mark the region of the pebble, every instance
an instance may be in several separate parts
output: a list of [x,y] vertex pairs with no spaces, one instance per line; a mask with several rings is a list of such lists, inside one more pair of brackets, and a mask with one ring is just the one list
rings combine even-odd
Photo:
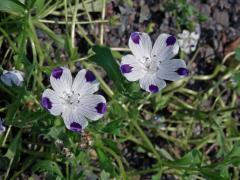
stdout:
[[229,25],[229,16],[228,12],[224,10],[225,11],[221,11],[218,9],[214,9],[213,18],[216,22],[226,27],[230,26]]

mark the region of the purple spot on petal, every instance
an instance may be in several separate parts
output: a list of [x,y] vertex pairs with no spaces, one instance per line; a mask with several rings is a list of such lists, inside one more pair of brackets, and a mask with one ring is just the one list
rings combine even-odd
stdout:
[[78,123],[76,122],[72,122],[70,125],[70,130],[74,131],[75,132],[80,132],[82,130],[82,126]]
[[179,68],[179,70],[178,68],[176,72],[178,73],[178,75],[187,76],[189,73],[188,69],[184,68]]
[[57,79],[60,79],[61,75],[62,77],[63,69],[60,67],[58,67],[52,70],[52,76]]
[[130,73],[131,72],[133,67],[128,64],[123,64],[123,66],[122,64],[120,68],[122,73]]
[[132,40],[135,44],[139,44],[140,40],[140,36],[138,32],[133,32],[133,34],[132,32],[130,36]]
[[42,97],[41,100],[41,104],[44,108],[49,109],[53,108],[52,107],[52,103],[48,97]]
[[106,111],[106,103],[101,103],[103,102],[99,103],[98,103],[96,107],[95,107],[98,113],[100,114],[104,114]]
[[151,84],[149,87],[150,92],[155,93],[157,93],[159,90],[158,86]]
[[174,45],[176,41],[176,38],[173,36],[169,36],[166,40],[166,42],[167,46]]
[[86,81],[89,82],[94,82],[92,81],[96,80],[96,78],[94,74],[90,71],[88,70],[85,75]]

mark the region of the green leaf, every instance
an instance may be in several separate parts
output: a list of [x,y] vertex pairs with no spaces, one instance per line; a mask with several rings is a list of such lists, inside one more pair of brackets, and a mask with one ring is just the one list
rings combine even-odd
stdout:
[[122,127],[123,127],[122,121],[120,120],[115,120],[113,121],[112,121],[106,125],[104,129],[102,130],[109,133],[115,134],[116,131]]
[[[25,109],[21,111],[23,112],[16,115],[17,118],[8,118],[8,124],[10,124],[16,127],[23,128],[23,127],[32,126],[32,124],[38,121],[48,117],[52,117],[51,116],[48,112],[40,110],[35,112],[33,112]],[[17,119],[17,121],[14,120]]]
[[0,177],[5,174],[3,173],[6,173],[8,168],[8,166],[10,162],[10,160],[6,157],[2,156],[1,158],[0,156],[0,163],[1,161],[0,166]]
[[20,97],[16,97],[15,101],[11,104],[10,103],[7,107],[8,109],[7,114],[5,119],[7,124],[10,125],[8,124],[13,124],[14,122],[14,118],[17,112],[19,107],[20,107],[21,103],[21,99],[23,98]]
[[6,12],[16,15],[22,15],[24,14],[26,9],[24,5],[17,0],[0,0],[0,11]]
[[[18,162],[14,162],[14,159],[16,159],[16,154],[17,154],[19,149],[20,149],[21,142],[21,138],[20,133],[21,135],[20,131],[15,138],[14,138],[9,147],[6,154],[3,156],[9,159],[10,160],[8,166],[8,167],[10,170],[13,162],[15,163],[19,163]],[[9,171],[7,171],[7,173],[5,174],[5,178],[6,180],[9,174]]]
[[240,147],[238,144],[237,146],[235,145],[231,151],[228,155],[228,156],[232,158],[233,157],[239,157],[240,155]]
[[126,85],[126,82],[120,71],[119,65],[117,63],[113,57],[113,56],[110,49],[108,47],[96,45],[97,46],[93,46],[92,50],[93,50],[95,54],[91,59],[93,61],[104,69],[108,75],[108,76],[114,83],[117,87],[120,92],[125,90],[124,85]]
[[42,172],[46,172],[52,175],[57,175],[63,178],[63,175],[60,168],[57,163],[54,162],[49,160],[39,160],[41,161],[37,161],[37,163],[32,167],[32,171],[35,172],[37,171]]
[[111,149],[116,153],[119,154],[121,154],[120,149],[119,151],[117,143],[109,139],[103,139],[104,144]]
[[[125,76],[124,78],[120,71],[120,68],[113,56],[110,49],[108,47],[96,45],[97,46],[93,46],[92,51],[96,54],[90,58],[93,61],[104,69],[108,75],[109,78],[113,81],[116,86],[118,91],[129,98],[134,100],[138,99],[143,98],[143,94],[141,93],[140,92],[140,88],[138,84],[137,87],[134,83],[130,84],[130,83],[126,81]],[[115,55],[117,55],[116,52]]]
[[155,112],[156,112],[163,109],[164,108],[168,105],[168,102],[171,96],[170,95],[166,95],[162,96],[161,94],[157,94],[154,98],[155,103],[154,101],[155,107]]
[[110,180],[110,174],[108,173],[103,170],[100,175],[100,180]]
[[48,139],[49,137],[55,139],[59,139],[61,135],[62,135],[64,130],[65,130],[65,127],[58,127],[54,126],[50,128],[45,130],[44,133]]
[[5,157],[10,158],[8,159],[13,159],[15,156],[17,152],[17,151],[20,147],[21,142],[20,133],[18,133],[18,134],[13,140],[10,145],[6,154],[5,153]]
[[112,174],[113,174],[114,170],[113,168],[112,161],[111,161],[103,150],[99,148],[96,148],[96,150],[100,163],[101,168]]
[[161,156],[162,156],[166,159],[173,161],[174,160],[172,156],[163,148],[161,148],[159,149]]
[[[81,4],[80,2],[79,7],[81,10],[86,10],[88,12],[101,12],[102,10],[103,5],[103,1],[101,0],[84,0],[84,6],[82,2]],[[84,7],[85,4],[85,9]]]
[[240,61],[240,47],[237,47],[235,51],[235,57],[237,61]]
[[173,162],[175,165],[182,166],[188,166],[186,167],[192,166],[196,166],[201,165],[202,159],[202,155],[199,151],[194,149],[195,150],[193,150],[185,155],[183,158],[176,160]]
[[205,169],[201,169],[200,171],[202,175],[203,174],[208,180],[228,180],[222,176],[219,170],[211,169],[203,168]]

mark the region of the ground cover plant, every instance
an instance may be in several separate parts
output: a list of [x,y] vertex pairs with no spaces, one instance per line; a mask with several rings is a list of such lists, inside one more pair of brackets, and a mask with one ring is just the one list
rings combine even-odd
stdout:
[[103,180],[112,179],[203,179],[218,180],[239,179],[240,147],[239,121],[240,117],[240,23],[238,17],[240,10],[240,2],[232,0],[199,1],[185,0],[126,0],[0,0],[0,168],[0,179],[99,179]]

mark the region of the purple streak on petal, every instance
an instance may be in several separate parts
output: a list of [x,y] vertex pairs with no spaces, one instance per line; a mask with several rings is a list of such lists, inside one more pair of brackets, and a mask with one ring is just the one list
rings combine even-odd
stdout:
[[178,68],[176,72],[179,74],[177,75],[187,76],[189,73],[188,69],[184,68]]
[[78,123],[76,122],[72,122],[70,125],[70,130],[74,131],[75,132],[80,132],[82,130],[82,126]]
[[85,75],[86,81],[89,82],[94,82],[92,81],[96,80],[96,78],[94,74],[90,71],[88,70]]
[[58,67],[52,70],[52,76],[57,79],[60,79],[61,75],[62,77],[63,72],[63,68],[59,67]]
[[52,103],[48,97],[42,97],[41,100],[41,104],[44,108],[48,109],[48,110],[52,108]]
[[166,42],[167,46],[174,45],[176,41],[176,38],[173,36],[169,36],[166,40]]
[[98,103],[96,107],[95,107],[98,113],[100,114],[104,114],[106,111],[106,103],[101,103],[103,102],[99,103]]
[[159,90],[158,86],[151,84],[149,87],[150,92],[155,93],[157,93]]
[[132,32],[130,36],[132,40],[135,44],[139,44],[140,40],[140,36],[138,32],[133,32],[133,34]]
[[123,73],[128,73],[132,72],[132,68],[134,68],[128,64],[123,64],[123,66],[122,64],[120,68],[122,73],[125,74]]

